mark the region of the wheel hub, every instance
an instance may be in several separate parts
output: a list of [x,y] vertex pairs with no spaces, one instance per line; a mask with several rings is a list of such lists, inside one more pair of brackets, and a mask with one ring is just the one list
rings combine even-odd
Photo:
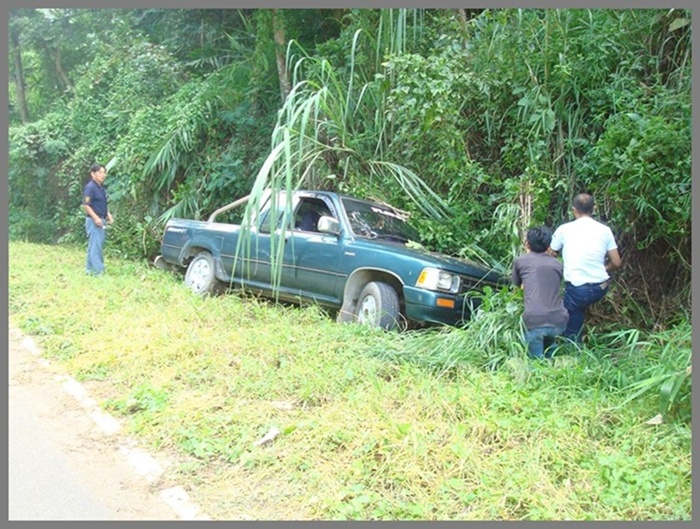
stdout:
[[198,291],[202,290],[206,284],[209,278],[211,272],[210,268],[208,264],[205,260],[201,260],[193,265],[189,279],[189,285],[196,289]]
[[373,323],[376,321],[377,313],[377,305],[376,301],[373,296],[366,296],[361,302],[360,307],[359,316],[358,320],[362,323]]

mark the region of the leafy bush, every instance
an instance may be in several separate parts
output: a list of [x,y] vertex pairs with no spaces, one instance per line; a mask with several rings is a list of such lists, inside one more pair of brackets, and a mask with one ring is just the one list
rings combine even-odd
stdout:
[[56,236],[52,220],[50,219],[39,217],[35,214],[24,209],[10,208],[8,216],[8,231],[10,240],[20,240],[41,243],[54,243]]
[[115,218],[115,223],[108,228],[108,245],[105,250],[115,255],[119,255],[125,258],[145,258],[151,262],[160,252],[161,226],[151,217],[140,218],[126,211]]
[[624,227],[634,238],[640,247],[646,247],[660,240],[668,241],[672,246],[678,246],[690,236],[691,191],[690,107],[681,108],[677,116],[667,116],[654,115],[657,109],[640,108],[635,112],[616,114],[609,119],[606,129],[598,141],[591,157],[592,168],[596,173],[594,183],[592,175],[587,175],[594,189],[599,189],[610,207],[611,222]]

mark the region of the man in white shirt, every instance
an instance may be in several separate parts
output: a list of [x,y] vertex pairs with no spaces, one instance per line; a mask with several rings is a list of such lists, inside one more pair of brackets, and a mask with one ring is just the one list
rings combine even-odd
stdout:
[[582,192],[573,199],[573,212],[575,220],[562,225],[554,232],[550,247],[555,254],[561,252],[563,262],[565,287],[564,304],[569,314],[569,319],[564,336],[580,344],[586,308],[599,300],[607,293],[609,286],[609,273],[621,267],[621,260],[614,237],[610,228],[591,217],[594,205],[593,196]]

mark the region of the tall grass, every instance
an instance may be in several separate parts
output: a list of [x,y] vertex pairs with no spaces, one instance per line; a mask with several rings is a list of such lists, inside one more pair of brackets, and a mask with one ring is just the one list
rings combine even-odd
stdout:
[[675,418],[690,422],[691,414],[691,395],[692,329],[689,319],[684,319],[668,329],[650,334],[644,335],[636,329],[609,332],[596,339],[597,349],[603,352],[602,358],[616,368],[621,375],[614,382],[626,396],[621,406],[646,395],[653,395],[658,401],[658,415],[662,418]]
[[496,292],[487,287],[485,294],[479,297],[481,304],[468,323],[460,328],[442,328],[435,330],[423,330],[398,336],[389,343],[381,343],[382,350],[375,350],[375,354],[381,358],[395,362],[416,364],[425,367],[438,374],[444,374],[456,369],[471,368],[495,370],[510,359],[525,360],[525,350],[522,340],[522,329],[520,317],[522,302],[522,297],[519,292],[511,292],[506,288]]
[[[644,423],[656,411],[657,399],[650,393],[621,405],[630,394],[622,389],[637,376],[646,376],[666,343],[685,344],[683,336],[643,336],[620,347],[611,335],[601,336],[596,348],[578,356],[565,355],[550,364],[534,364],[524,359],[518,326],[518,299],[506,293],[493,293],[469,327],[407,333],[381,332],[353,324],[339,324],[315,307],[291,307],[239,295],[199,298],[186,289],[180,276],[107,255],[107,274],[97,279],[83,275],[84,249],[11,242],[9,249],[9,321],[33,336],[54,364],[81,380],[102,406],[122,419],[126,431],[173,462],[162,479],[186,484],[189,495],[215,519],[492,520],[689,520],[691,509],[691,427],[679,417],[653,426]],[[271,444],[255,445],[274,426],[281,432]],[[645,358],[632,369],[631,355]],[[673,357],[671,345],[661,356]],[[618,373],[621,384],[610,383]]]

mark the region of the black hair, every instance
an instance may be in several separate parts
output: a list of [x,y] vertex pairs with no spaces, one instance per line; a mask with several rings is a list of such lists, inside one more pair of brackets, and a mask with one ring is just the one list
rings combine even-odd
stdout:
[[550,245],[552,238],[552,230],[547,226],[541,226],[530,228],[527,233],[527,240],[529,247],[532,252],[539,253],[545,252]]
[[592,212],[594,207],[594,202],[593,198],[590,194],[584,193],[580,193],[574,197],[573,202],[573,206],[581,213],[589,216]]
[[105,166],[101,164],[97,163],[94,163],[90,168],[90,173],[96,172],[100,170],[101,169],[105,168]]

